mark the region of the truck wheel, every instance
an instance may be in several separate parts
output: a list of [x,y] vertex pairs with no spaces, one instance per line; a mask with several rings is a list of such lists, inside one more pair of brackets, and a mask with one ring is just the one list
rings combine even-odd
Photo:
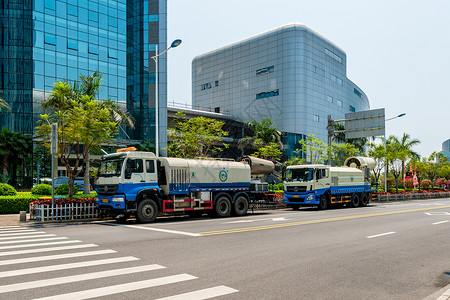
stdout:
[[156,204],[153,200],[147,199],[142,201],[141,201],[138,206],[137,213],[137,220],[141,223],[153,223],[156,218],[158,213],[158,209]]
[[352,195],[351,204],[352,207],[358,207],[360,203],[360,196],[356,193]]
[[230,215],[231,209],[231,203],[229,199],[227,197],[223,196],[216,201],[215,208],[215,212],[217,217],[227,217]]
[[243,196],[239,196],[236,200],[233,206],[233,214],[237,216],[241,216],[246,214],[248,210],[248,203],[247,198]]
[[321,210],[326,210],[328,207],[328,199],[326,195],[324,193],[322,196],[321,194],[320,200],[320,204],[319,202],[318,208]]
[[369,201],[369,198],[367,194],[365,193],[364,192],[361,196],[360,202],[360,206],[364,207],[368,205]]

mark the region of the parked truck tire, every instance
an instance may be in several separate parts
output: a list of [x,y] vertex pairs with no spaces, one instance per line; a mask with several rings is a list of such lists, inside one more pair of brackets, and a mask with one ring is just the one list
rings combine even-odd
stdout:
[[351,206],[354,207],[358,207],[360,204],[360,195],[358,193],[354,193],[352,196],[351,201]]
[[221,217],[221,218],[230,216],[231,210],[231,202],[228,197],[227,197],[224,195],[218,198],[215,204],[215,213],[217,217]]
[[364,207],[368,205],[369,203],[369,198],[368,194],[364,193],[362,193],[361,196],[360,202],[360,206]]
[[137,211],[136,217],[138,222],[143,223],[150,223],[154,222],[158,214],[158,207],[154,200],[149,199],[145,199],[140,202],[138,206]]
[[233,214],[237,216],[241,216],[246,214],[248,210],[248,201],[246,197],[242,195],[237,197],[233,205]]
[[326,210],[328,207],[328,198],[326,194],[322,194],[320,197],[320,199],[318,207],[321,210]]

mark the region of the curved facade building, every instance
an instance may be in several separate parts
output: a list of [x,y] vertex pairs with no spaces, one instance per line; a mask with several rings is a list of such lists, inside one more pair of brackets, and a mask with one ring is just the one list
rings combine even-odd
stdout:
[[347,58],[345,52],[327,39],[303,24],[291,23],[207,53],[195,57],[192,63],[192,85],[193,107],[211,107],[217,112],[225,112],[233,115],[237,121],[244,122],[266,118],[272,119],[276,128],[287,133],[286,145],[288,152],[294,150],[299,139],[311,133],[323,141],[327,141],[327,116],[331,115],[334,120],[344,119],[346,113],[370,109],[370,105],[366,94],[346,76],[346,66]]

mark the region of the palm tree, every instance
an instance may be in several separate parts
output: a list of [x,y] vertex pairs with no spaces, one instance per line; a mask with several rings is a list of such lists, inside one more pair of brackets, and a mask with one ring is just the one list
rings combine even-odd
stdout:
[[274,122],[268,118],[262,118],[261,122],[253,121],[244,123],[244,126],[250,129],[253,133],[253,135],[242,138],[239,142],[239,147],[241,150],[249,146],[252,147],[260,147],[272,143],[276,143],[281,150],[284,151],[284,146],[282,143],[282,132],[272,127]]
[[8,104],[4,99],[0,98],[0,112],[7,111],[10,109],[10,108]]
[[405,163],[408,158],[419,158],[420,156],[418,153],[412,150],[412,147],[418,144],[420,144],[420,140],[416,139],[411,139],[410,135],[405,133],[404,132],[400,140],[396,137],[394,137],[394,142],[399,149],[398,148],[400,155],[400,159],[402,163],[402,179],[404,179],[405,169]]
[[20,133],[15,132],[11,132],[7,127],[3,127],[0,133],[0,154],[2,158],[1,160],[2,176],[2,182],[7,183],[8,170],[8,166],[13,166],[12,175],[12,185],[16,184],[17,173],[16,170],[18,164],[22,162],[27,152],[31,151],[31,137]]

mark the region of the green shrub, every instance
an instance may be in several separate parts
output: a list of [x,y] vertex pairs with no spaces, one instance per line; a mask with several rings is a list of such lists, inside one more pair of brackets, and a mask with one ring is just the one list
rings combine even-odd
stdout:
[[13,196],[17,194],[17,191],[11,185],[4,183],[0,183],[0,196]]
[[18,193],[18,195],[16,196],[0,196],[0,214],[17,214],[21,211],[29,211],[29,203],[37,199],[37,197],[32,195],[29,193]]
[[34,195],[47,195],[51,196],[52,194],[52,186],[47,184],[40,184],[36,185],[32,188],[31,193]]
[[431,188],[432,187],[432,183],[431,180],[427,179],[423,179],[425,180],[422,180],[421,185],[422,189],[427,190]]
[[[55,194],[60,195],[68,195],[69,193],[69,184],[62,184],[55,189]],[[74,193],[75,195],[78,191],[78,187],[74,186],[73,194]]]

